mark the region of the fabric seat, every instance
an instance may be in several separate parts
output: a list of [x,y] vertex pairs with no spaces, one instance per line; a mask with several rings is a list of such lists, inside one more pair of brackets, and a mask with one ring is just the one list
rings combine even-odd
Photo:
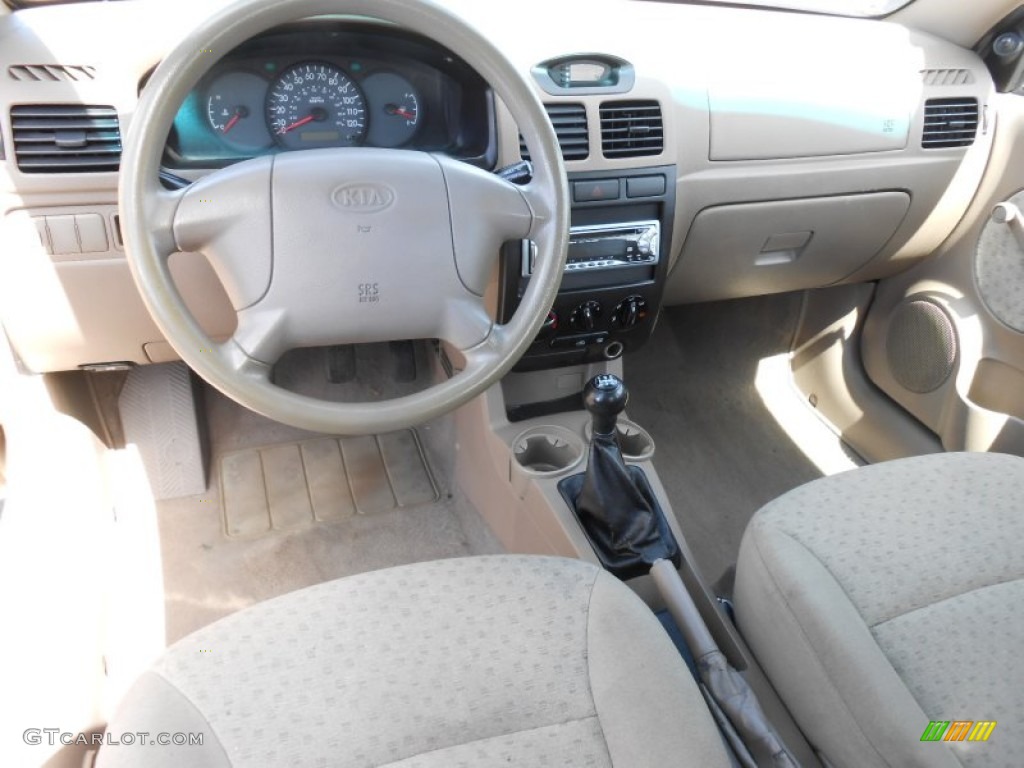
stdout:
[[318,585],[255,606],[213,624],[177,643],[129,692],[106,731],[115,739],[123,733],[202,733],[203,746],[140,744],[102,747],[98,768],[126,766],[212,768],[227,766],[475,766],[728,766],[720,736],[684,663],[654,615],[627,587],[596,567],[569,559],[505,556],[431,562],[380,571]]
[[[1021,656],[1024,627],[1024,459],[996,454],[942,454],[879,464],[810,483],[770,503],[754,516],[741,545],[734,598],[738,624],[755,654],[810,741],[835,766],[1020,766],[1024,764],[1024,668]],[[997,721],[988,742],[926,742],[921,740],[930,721]]]

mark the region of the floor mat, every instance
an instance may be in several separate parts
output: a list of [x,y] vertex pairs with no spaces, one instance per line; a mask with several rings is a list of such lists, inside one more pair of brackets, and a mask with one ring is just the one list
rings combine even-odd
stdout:
[[[445,421],[377,438],[329,438],[273,422],[240,407],[215,391],[204,387],[211,454],[210,486],[204,494],[160,501],[158,507],[163,562],[168,643],[216,620],[252,604],[307,586],[350,575],[412,562],[501,552],[501,547],[477,512],[458,493],[439,464],[431,459],[430,446],[449,439]],[[232,524],[240,528],[227,535]]]
[[220,458],[220,483],[225,531],[230,536],[249,536],[301,527],[319,521],[343,520],[355,514],[373,514],[437,501],[439,497],[437,486],[425,461],[420,443],[414,430],[407,430],[386,435],[345,438],[321,438],[229,453]]
[[676,307],[664,311],[650,343],[624,360],[626,381],[631,391],[628,415],[651,433],[656,443],[654,462],[701,573],[711,584],[721,580],[727,587],[730,568],[734,566],[743,532],[751,516],[762,505],[785,492],[822,474],[777,424],[754,387],[759,361],[788,351],[800,310],[800,293]]

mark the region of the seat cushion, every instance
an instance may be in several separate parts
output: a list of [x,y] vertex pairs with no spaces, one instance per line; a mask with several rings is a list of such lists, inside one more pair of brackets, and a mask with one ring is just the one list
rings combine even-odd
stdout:
[[[1024,662],[1020,659],[1024,622],[1024,459],[996,454],[938,454],[870,466],[810,483],[777,499],[757,513],[745,533],[738,562],[735,598],[738,624],[753,651],[810,740],[835,766],[1024,766]],[[923,732],[931,721],[998,721],[988,742],[921,742]]]
[[627,587],[596,567],[569,559],[504,556],[430,562],[380,571],[318,585],[258,605],[213,624],[176,644],[131,690],[107,730],[111,735],[137,731],[203,733],[204,745],[103,747],[98,768],[129,766],[215,768],[226,766],[475,766],[599,766],[728,765],[719,735],[686,666],[651,611]]

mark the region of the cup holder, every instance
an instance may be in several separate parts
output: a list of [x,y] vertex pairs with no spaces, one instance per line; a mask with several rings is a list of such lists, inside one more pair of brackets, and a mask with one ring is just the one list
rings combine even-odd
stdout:
[[[655,442],[648,432],[638,425],[628,420],[620,418],[616,426],[618,442],[624,459],[628,461],[637,462],[648,460],[653,457],[655,450]],[[585,439],[589,444],[592,434],[592,426],[589,422],[585,425],[584,432]]]
[[570,470],[579,464],[584,454],[584,445],[578,435],[564,428],[552,425],[535,427],[525,431],[516,437],[512,444],[512,451],[515,463],[522,470],[528,474],[536,476],[551,476]]

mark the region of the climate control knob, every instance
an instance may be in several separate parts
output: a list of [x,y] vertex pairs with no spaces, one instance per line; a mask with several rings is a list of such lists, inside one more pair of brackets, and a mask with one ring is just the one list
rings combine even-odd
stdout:
[[568,322],[573,329],[590,332],[598,328],[599,321],[602,314],[602,307],[599,302],[591,300],[577,306],[573,311]]
[[648,313],[648,306],[646,300],[641,296],[630,296],[625,299],[616,306],[612,316],[612,324],[618,327],[626,329],[632,328],[645,319]]
[[535,340],[540,341],[546,340],[552,337],[559,327],[559,321],[557,313],[553,310],[550,310]]

